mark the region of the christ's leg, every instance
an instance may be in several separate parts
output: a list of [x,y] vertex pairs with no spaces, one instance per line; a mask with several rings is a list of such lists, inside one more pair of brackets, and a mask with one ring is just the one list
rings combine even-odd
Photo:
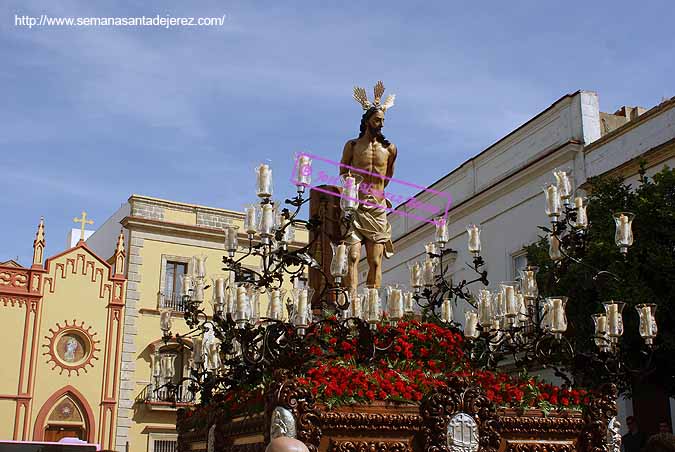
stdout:
[[381,276],[382,270],[381,266],[384,249],[384,243],[375,243],[371,241],[366,241],[365,244],[368,264],[369,266],[369,270],[367,278],[367,283],[368,287],[380,288],[381,284]]

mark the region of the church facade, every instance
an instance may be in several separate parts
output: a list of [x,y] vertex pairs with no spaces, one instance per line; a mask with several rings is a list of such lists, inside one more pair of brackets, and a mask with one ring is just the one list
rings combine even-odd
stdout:
[[116,427],[120,378],[121,351],[126,283],[124,272],[126,255],[122,234],[114,238],[109,261],[96,254],[81,239],[75,246],[45,260],[45,224],[41,219],[36,235],[31,267],[24,267],[11,260],[0,264],[0,327],[3,332],[3,364],[0,368],[0,438],[18,441],[58,441],[65,437],[75,437],[92,444],[97,443],[104,449],[113,449]]

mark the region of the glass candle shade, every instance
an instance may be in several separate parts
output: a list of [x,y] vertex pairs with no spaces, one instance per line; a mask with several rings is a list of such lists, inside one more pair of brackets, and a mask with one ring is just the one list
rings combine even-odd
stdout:
[[554,333],[564,333],[567,329],[567,322],[565,309],[567,301],[567,297],[550,297],[547,299],[550,305],[551,315],[551,326],[550,330]]
[[350,316],[357,318],[363,318],[363,297],[360,293],[356,293],[351,297],[350,310]]
[[425,251],[429,257],[433,257],[430,255],[434,255],[434,257],[439,254],[438,253],[437,246],[435,242],[428,242],[425,246]]
[[560,241],[557,236],[553,234],[548,234],[549,242],[549,256],[551,260],[555,261],[559,261],[563,258],[560,247]]
[[283,320],[284,315],[283,306],[283,301],[285,297],[286,291],[285,289],[273,289],[268,292],[269,300],[267,317],[276,320]]
[[447,220],[443,217],[437,217],[435,223],[435,242],[439,243],[443,247],[449,240],[449,236]]
[[551,331],[553,320],[552,304],[550,298],[546,298],[540,305],[540,315],[541,323],[540,321],[541,328],[545,331]]
[[615,227],[616,225],[615,234],[615,242],[618,247],[625,249],[633,244],[632,222],[634,218],[634,214],[627,212],[620,212],[615,214],[614,213]]
[[194,276],[197,278],[206,278],[206,265],[207,255],[201,254],[193,257],[193,264]]
[[247,295],[249,299],[250,311],[250,321],[253,323],[257,322],[261,316],[261,300],[260,293],[256,287],[252,285],[247,287]]
[[402,291],[399,287],[395,286],[388,286],[386,290],[387,290],[387,311],[389,320],[395,321],[400,319],[403,317],[404,309]]
[[333,252],[331,263],[330,272],[333,277],[342,277],[346,276],[348,269],[348,260],[347,245],[343,243],[336,245],[331,243],[331,248]]
[[538,289],[536,276],[538,271],[538,267],[534,266],[527,266],[526,268],[519,271],[521,278],[521,290],[523,295],[528,299],[533,299],[537,298],[538,294]]
[[244,229],[247,234],[251,235],[255,235],[258,230],[258,211],[256,205],[250,205],[245,207],[244,225]]
[[245,323],[249,321],[251,317],[251,310],[250,301],[248,296],[247,289],[244,285],[236,285],[236,298],[234,312],[234,320],[240,323]]
[[256,169],[256,188],[257,196],[261,198],[268,198],[272,196],[272,169],[266,164],[260,164]]
[[581,197],[575,197],[574,201],[576,213],[576,219],[573,224],[573,227],[577,229],[585,229],[588,227],[587,206],[585,198]]
[[478,314],[475,312],[470,310],[465,312],[464,336],[470,339],[477,339],[480,333],[477,328],[478,322]]
[[414,307],[415,301],[413,296],[413,292],[407,291],[406,290],[403,294],[404,304],[404,311],[405,315],[413,315],[414,313]]
[[204,301],[204,283],[202,277],[194,281],[191,297],[191,301],[198,304]]
[[191,295],[191,291],[193,287],[193,278],[191,275],[187,274],[182,274],[181,277],[182,290],[181,293],[182,296],[189,296]]
[[379,294],[379,290],[376,288],[367,288],[366,290],[367,310],[366,314],[368,323],[374,323],[378,322],[381,318],[381,314],[382,310],[381,306],[381,302]]
[[553,171],[556,182],[557,191],[561,201],[567,205],[572,194],[572,186],[570,174],[569,172],[564,170],[557,169]]
[[637,310],[639,317],[639,332],[641,337],[649,344],[656,337],[658,330],[655,318],[655,313],[657,306],[656,304],[639,304],[634,308]]
[[273,203],[265,203],[260,208],[260,221],[258,230],[262,237],[269,237],[273,236],[274,231],[275,213],[275,209]]
[[489,330],[494,323],[494,315],[492,301],[492,296],[491,292],[487,289],[482,289],[479,291],[478,302],[478,312],[479,322],[481,326],[485,329]]
[[557,186],[554,184],[548,184],[544,186],[543,190],[545,194],[545,211],[547,215],[554,220],[557,220],[557,217],[559,217],[561,212],[561,204]]
[[434,273],[435,269],[435,264],[433,259],[427,258],[424,263],[423,271],[422,275],[425,287],[430,287],[434,285],[435,279]]
[[340,199],[340,205],[342,210],[346,212],[350,212],[358,208],[359,198],[358,196],[360,183],[362,180],[361,176],[354,176],[350,174],[341,175],[342,187],[342,191]]
[[472,254],[476,255],[480,254],[481,250],[481,243],[480,236],[481,230],[479,226],[474,224],[469,224],[466,228],[468,235],[468,251]]
[[225,246],[228,252],[233,253],[237,250],[238,246],[238,232],[239,226],[229,225],[225,229]]
[[169,335],[172,327],[172,310],[169,308],[165,309],[160,309],[160,328],[164,336]]
[[307,187],[311,183],[312,167],[312,161],[310,157],[306,155],[300,154],[296,158],[297,167],[296,168],[296,173],[295,184],[298,188],[303,187]]
[[622,313],[625,306],[625,303],[619,301],[615,301],[603,302],[607,319],[607,330],[610,337],[615,338],[622,336],[624,331]]
[[204,358],[203,341],[202,337],[194,337],[193,340],[192,355],[192,359],[195,364],[200,364],[204,362]]
[[418,288],[422,286],[422,266],[417,261],[412,264],[408,263],[408,267],[410,272],[410,285],[414,288]]

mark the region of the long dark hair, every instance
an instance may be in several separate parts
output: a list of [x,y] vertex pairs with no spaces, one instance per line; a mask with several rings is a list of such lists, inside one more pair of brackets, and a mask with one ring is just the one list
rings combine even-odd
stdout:
[[[372,115],[376,112],[380,110],[377,106],[372,106],[364,113],[361,119],[360,128],[360,133],[358,139],[362,137],[367,129],[367,122]],[[380,133],[376,136],[376,140],[382,144],[385,148],[389,146],[390,142],[385,138],[383,134]]]

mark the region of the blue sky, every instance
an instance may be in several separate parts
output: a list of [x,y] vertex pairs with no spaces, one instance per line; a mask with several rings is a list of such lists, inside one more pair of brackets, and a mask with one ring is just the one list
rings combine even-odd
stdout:
[[[47,255],[62,251],[73,218],[84,208],[99,226],[133,193],[240,210],[253,196],[253,167],[262,160],[271,159],[279,192],[290,194],[293,189],[280,181],[288,180],[294,152],[300,150],[338,159],[345,140],[357,134],[361,111],[350,95],[354,83],[370,89],[378,78],[397,96],[396,106],[388,112],[384,132],[399,148],[396,177],[421,185],[428,185],[535,115],[565,94],[581,89],[598,91],[602,110],[611,112],[623,105],[653,106],[675,94],[672,26],[675,9],[673,1],[553,2],[532,1],[488,2],[382,2],[176,1],[4,0],[0,5],[0,210],[2,214],[0,260],[18,257],[23,264],[29,264],[35,228],[40,216],[46,216]],[[28,28],[15,26],[15,15],[41,15],[78,17],[147,16],[199,17],[228,15],[223,26],[192,28]]]

